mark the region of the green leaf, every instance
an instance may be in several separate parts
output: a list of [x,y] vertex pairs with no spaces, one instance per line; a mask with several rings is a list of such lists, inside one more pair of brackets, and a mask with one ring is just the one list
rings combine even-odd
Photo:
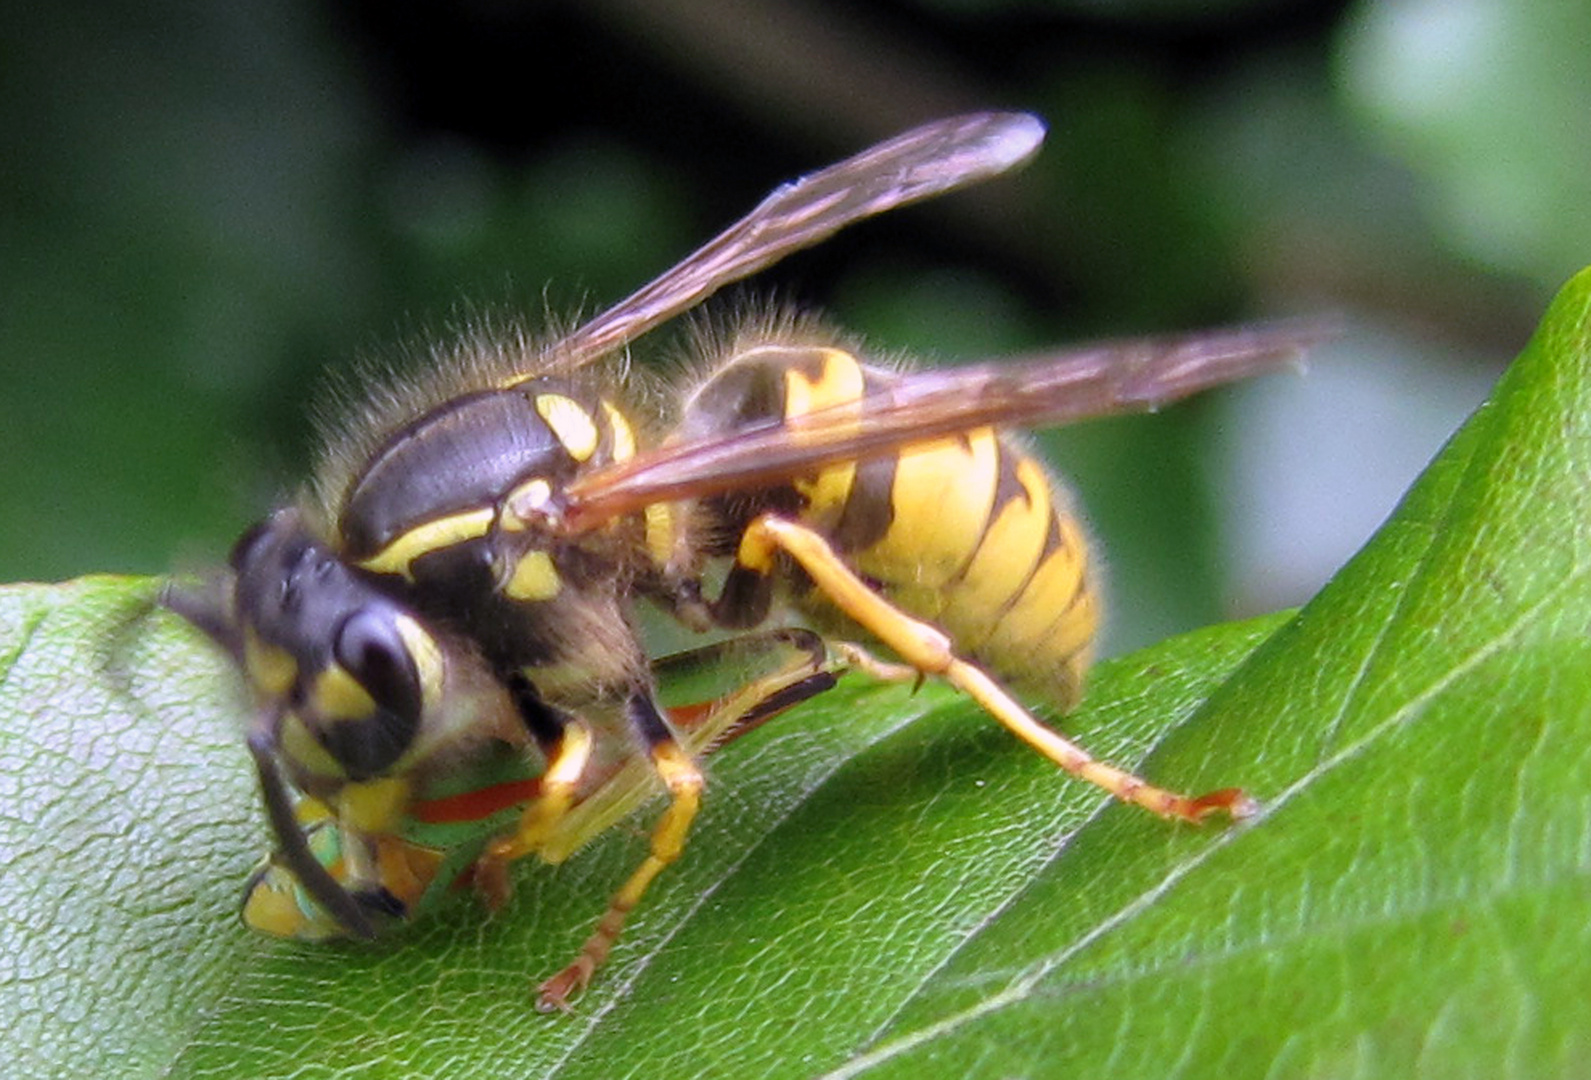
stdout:
[[372,946],[298,946],[250,938],[232,915],[239,883],[265,843],[225,667],[170,616],[154,611],[152,583],[105,579],[0,592],[0,1007],[15,1075],[158,1077],[1085,1076],[1571,1076],[1591,1052],[1587,994],[1587,757],[1591,755],[1591,270],[1565,288],[1531,345],[1369,546],[1299,614],[1209,629],[1106,664],[1067,729],[1101,755],[1188,790],[1243,783],[1265,804],[1257,819],[1227,829],[1170,826],[1065,778],[945,691],[848,683],[734,745],[713,762],[710,797],[685,859],[662,878],[574,1016],[535,1015],[531,987],[571,957],[613,887],[644,850],[643,823],[613,832],[559,868],[524,865],[509,909],[486,919],[465,896],[410,933]]

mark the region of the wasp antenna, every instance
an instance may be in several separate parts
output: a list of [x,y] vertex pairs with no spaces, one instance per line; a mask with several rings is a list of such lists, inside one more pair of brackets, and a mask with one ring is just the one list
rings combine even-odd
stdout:
[[236,663],[243,663],[243,635],[230,609],[228,590],[232,587],[230,577],[209,579],[201,582],[167,580],[161,587],[157,600],[159,605],[177,615],[204,634]]
[[256,724],[246,740],[255,763],[268,819],[279,844],[281,857],[311,898],[323,907],[350,936],[366,940],[376,938],[375,929],[352,895],[336,881],[310,850],[296,816],[276,759],[275,720],[270,719]]

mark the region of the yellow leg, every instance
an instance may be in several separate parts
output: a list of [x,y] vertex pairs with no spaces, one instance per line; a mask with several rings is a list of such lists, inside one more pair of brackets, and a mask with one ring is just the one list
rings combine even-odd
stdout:
[[514,833],[495,842],[488,850],[486,859],[507,862],[537,852],[554,832],[572,805],[578,784],[589,762],[592,749],[592,735],[583,724],[572,720],[564,726],[543,776],[540,796],[525,809]]
[[769,565],[776,550],[794,558],[829,599],[916,670],[939,677],[972,698],[1016,736],[1064,770],[1101,787],[1123,801],[1137,804],[1163,817],[1197,822],[1217,810],[1238,819],[1255,811],[1254,802],[1238,789],[1224,789],[1192,798],[1159,788],[1132,774],[1092,758],[1086,751],[1040,722],[983,670],[954,654],[952,641],[943,632],[904,613],[879,595],[849,569],[821,535],[797,523],[765,515],[753,521],[742,538],[739,559],[749,565]]
[[652,833],[649,855],[612,898],[607,909],[573,963],[540,985],[537,1006],[540,1012],[569,1011],[569,998],[585,989],[597,967],[603,963],[621,933],[628,916],[657,875],[680,856],[693,818],[699,809],[703,777],[697,765],[672,738],[666,735],[651,747],[652,764],[670,792],[671,802]]
[[920,684],[923,678],[923,671],[906,664],[899,664],[881,659],[858,643],[841,641],[834,643],[834,650],[848,666],[876,680],[886,682],[915,682]]
[[[704,757],[784,711],[833,687],[838,675],[837,667],[826,659],[821,640],[812,634],[809,647],[803,630],[799,644],[792,646],[795,657],[775,671],[755,677],[714,701],[670,711],[669,720],[682,747],[694,758]],[[657,770],[650,756],[634,755],[609,776],[589,776],[588,793],[575,804],[537,851],[538,857],[551,864],[560,864],[591,839],[606,832],[655,794],[651,779]],[[702,655],[733,650],[739,642],[732,641],[694,651]],[[655,672],[690,660],[683,654],[653,666]],[[755,636],[761,641],[775,642],[775,634],[793,633],[783,631]]]

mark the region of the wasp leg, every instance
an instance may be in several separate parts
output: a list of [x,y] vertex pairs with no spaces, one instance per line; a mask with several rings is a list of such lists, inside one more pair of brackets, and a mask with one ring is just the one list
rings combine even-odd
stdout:
[[878,657],[858,643],[843,641],[833,643],[833,648],[849,667],[859,671],[871,678],[884,682],[910,682],[921,683],[925,673],[911,665],[894,663]]
[[[686,731],[685,744],[697,756],[712,753],[791,708],[834,687],[848,663],[844,655],[830,660],[823,638],[803,628],[778,628],[707,646],[696,652],[705,656],[709,650],[740,654],[750,649],[769,650],[777,645],[791,650],[792,658],[781,666],[752,679],[707,706],[706,720],[684,725],[672,709],[669,716],[677,729]],[[666,670],[660,664],[653,671]]]
[[680,856],[691,824],[699,808],[703,781],[701,770],[674,737],[648,694],[640,693],[631,698],[628,709],[635,732],[646,747],[653,768],[668,790],[672,799],[652,832],[648,857],[615,894],[575,961],[540,985],[537,1005],[538,1011],[569,1010],[568,999],[583,990],[620,935],[627,918],[657,875]]
[[590,761],[593,740],[589,729],[577,719],[539,702],[527,681],[520,679],[509,684],[526,725],[543,749],[547,762],[540,784],[540,795],[526,807],[514,833],[492,844],[480,862],[508,862],[539,851],[566,816],[576,797],[578,785]]
[[1016,736],[1064,770],[1102,788],[1123,801],[1133,803],[1164,817],[1197,822],[1214,812],[1224,812],[1237,819],[1255,811],[1253,802],[1239,789],[1225,789],[1191,797],[1159,788],[1132,774],[1095,759],[1083,749],[1039,721],[982,669],[956,655],[948,635],[898,609],[869,587],[844,563],[821,535],[797,523],[766,514],[754,520],[743,535],[736,562],[754,570],[771,565],[774,553],[782,551],[794,559],[833,603],[918,671],[938,676],[972,698]]
[[[668,721],[688,754],[704,757],[790,708],[833,688],[843,667],[828,658],[822,639],[808,631],[791,628],[749,635],[664,658],[652,668],[667,681],[689,679],[691,670],[727,656],[736,659],[766,654],[776,648],[789,654],[778,666],[722,687],[716,679],[707,699],[667,708]],[[561,863],[591,839],[606,832],[653,795],[651,762],[637,757],[623,764],[611,777],[599,777],[590,793],[578,801],[537,854],[547,863]]]

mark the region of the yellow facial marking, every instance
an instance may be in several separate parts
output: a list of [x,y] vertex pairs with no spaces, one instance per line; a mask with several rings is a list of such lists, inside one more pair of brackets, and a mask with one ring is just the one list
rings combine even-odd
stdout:
[[606,400],[601,400],[601,406],[613,435],[612,441],[613,445],[612,456],[614,461],[623,461],[635,456],[637,445],[634,431],[628,421],[618,409]]
[[324,670],[314,681],[309,698],[310,705],[318,716],[329,721],[356,720],[365,718],[375,713],[375,702],[361,684],[346,670],[340,666],[334,665]]
[[393,620],[419,678],[424,706],[428,710],[436,707],[445,688],[446,676],[446,666],[442,652],[435,639],[409,616],[399,615]]
[[558,394],[540,394],[535,399],[535,408],[570,455],[580,462],[588,460],[596,450],[599,440],[598,430],[590,415],[577,403],[571,399]]
[[264,697],[277,698],[285,696],[291,688],[298,675],[298,665],[292,655],[284,649],[264,642],[251,630],[246,630],[244,641],[244,663],[249,680]]
[[345,775],[341,765],[309,730],[297,714],[290,714],[284,717],[279,736],[282,757],[300,771],[316,777],[339,779]]
[[504,593],[511,599],[529,602],[544,601],[555,597],[561,589],[561,579],[549,553],[542,551],[530,551],[520,557],[514,566],[512,575],[504,586]]
[[494,513],[492,507],[481,507],[427,522],[401,535],[376,554],[357,563],[360,568],[377,573],[398,574],[411,578],[411,564],[414,559],[429,552],[446,548],[485,535],[492,524]]

